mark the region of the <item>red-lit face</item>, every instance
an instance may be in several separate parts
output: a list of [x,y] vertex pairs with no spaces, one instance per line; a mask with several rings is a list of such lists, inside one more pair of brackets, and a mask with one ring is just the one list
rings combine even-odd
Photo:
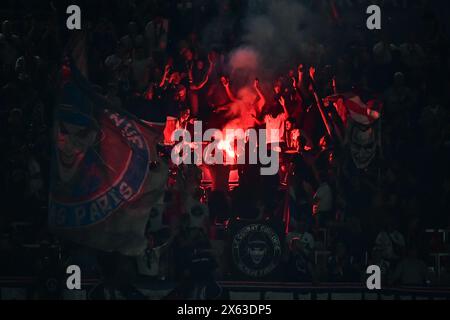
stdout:
[[174,72],[171,76],[169,80],[169,82],[175,85],[176,85],[180,84],[181,80],[180,74],[178,72]]
[[328,161],[330,165],[333,165],[334,163],[335,157],[334,159],[334,154],[331,152],[328,157]]
[[154,95],[154,90],[152,86],[151,85],[145,93],[145,98],[148,100],[152,100]]
[[184,99],[186,96],[187,91],[185,90],[187,89],[183,88],[178,91],[178,96],[180,99]]
[[184,53],[184,58],[188,61],[194,60],[193,59],[193,52],[190,50],[186,50]]
[[281,86],[277,84],[277,85],[274,86],[274,90],[275,94],[280,94],[281,92]]
[[293,129],[293,125],[291,121],[286,121],[285,124],[285,128],[288,132],[289,131]]
[[319,142],[319,145],[321,149],[326,149],[327,147],[327,142],[325,137],[322,137]]
[[187,120],[190,116],[190,109],[188,109],[184,110],[181,114],[180,118],[182,118],[180,119],[184,121]]
[[204,62],[202,60],[198,60],[197,63],[197,69],[199,70],[203,70],[204,66]]

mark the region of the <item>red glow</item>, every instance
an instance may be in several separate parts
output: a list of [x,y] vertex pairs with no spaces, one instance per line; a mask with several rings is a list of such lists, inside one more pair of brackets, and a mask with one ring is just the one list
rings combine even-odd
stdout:
[[229,158],[235,158],[236,154],[233,147],[234,145],[234,140],[227,137],[227,138],[220,141],[217,146],[218,149],[221,150],[225,151]]

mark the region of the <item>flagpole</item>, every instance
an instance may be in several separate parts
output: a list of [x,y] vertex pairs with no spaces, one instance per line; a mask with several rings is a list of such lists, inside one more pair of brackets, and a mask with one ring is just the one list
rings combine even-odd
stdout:
[[316,91],[315,81],[311,76],[312,88],[313,94],[318,108],[321,115],[322,120],[325,126],[329,136],[332,137],[331,127],[330,127],[325,115],[325,114],[322,108],[321,102],[318,95]]

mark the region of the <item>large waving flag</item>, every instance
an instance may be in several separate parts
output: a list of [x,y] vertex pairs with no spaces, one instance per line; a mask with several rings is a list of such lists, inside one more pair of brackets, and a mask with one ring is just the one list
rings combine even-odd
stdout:
[[126,255],[138,255],[146,248],[145,228],[152,206],[161,205],[167,177],[167,165],[157,157],[156,146],[162,136],[162,128],[153,127],[124,112],[113,110],[106,99],[96,93],[73,63],[64,67],[64,79],[61,90],[60,101],[55,111],[54,140],[50,199],[48,223],[51,230],[60,235],[75,242],[104,251],[116,251]]
[[348,110],[350,117],[355,121],[361,124],[370,125],[374,122],[380,118],[380,112],[374,108],[376,103],[376,100],[371,100],[366,103],[364,103],[358,95],[353,95],[344,100],[344,102]]
[[371,125],[380,118],[381,114],[382,105],[379,101],[375,99],[371,99],[366,104],[360,97],[360,96],[354,93],[346,93],[348,94],[336,95],[328,97],[326,98],[337,103],[335,105],[338,113],[344,123],[347,123],[348,118],[350,118],[354,121],[360,124],[365,125]]

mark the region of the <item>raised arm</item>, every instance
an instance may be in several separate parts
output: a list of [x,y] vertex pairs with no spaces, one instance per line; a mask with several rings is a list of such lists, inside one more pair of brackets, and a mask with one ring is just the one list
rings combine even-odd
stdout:
[[164,73],[159,85],[160,88],[164,86],[167,80],[170,70],[170,65],[168,64],[166,64],[164,71]]
[[256,106],[259,112],[260,111],[261,111],[263,107],[266,103],[266,100],[260,89],[259,84],[259,80],[257,79],[254,80],[254,85],[255,91],[256,91],[259,98],[258,102],[257,102]]
[[229,81],[230,80],[225,77],[226,76],[222,76],[221,78],[221,82],[225,89],[227,95],[229,99],[233,102],[237,101],[237,100],[231,91]]
[[251,115],[257,125],[261,125],[260,126],[264,124],[265,122],[264,120],[260,120],[254,113],[251,113]]
[[315,67],[311,66],[309,69],[309,75],[311,80],[315,85],[315,79],[316,81],[315,76],[316,71]]
[[304,69],[303,64],[299,64],[297,71],[298,73],[298,79],[296,85],[298,90],[299,89],[300,89],[303,84],[304,78]]
[[286,118],[289,117],[288,111],[287,110],[285,101],[284,97],[281,96],[279,100],[279,102],[283,109],[284,115],[285,113]]
[[333,93],[336,94],[337,94],[337,87],[336,78],[337,77],[333,76],[332,81],[332,85]]
[[191,84],[190,87],[191,90],[199,90],[203,88],[209,80],[209,78],[215,65],[215,63],[210,54],[208,54],[209,66],[207,73],[203,81],[198,84],[194,84],[192,83],[193,79],[192,74],[192,70],[190,70],[189,76]]

